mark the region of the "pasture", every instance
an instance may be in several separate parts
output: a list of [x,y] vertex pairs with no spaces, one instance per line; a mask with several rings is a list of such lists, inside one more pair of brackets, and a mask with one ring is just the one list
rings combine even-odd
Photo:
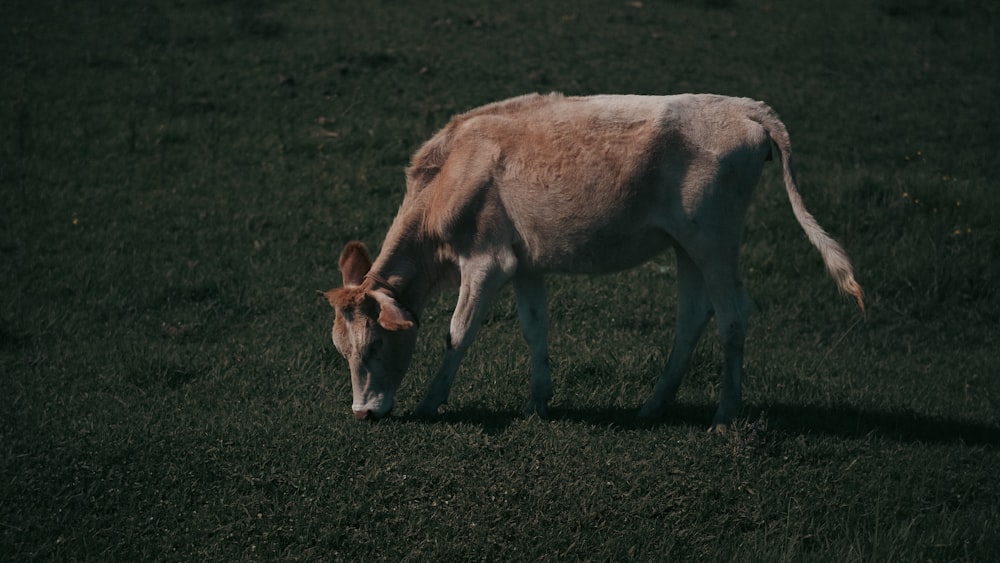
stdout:
[[[989,561],[1000,557],[1000,276],[998,272],[1000,9],[992,0],[795,2],[742,0],[493,2],[122,1],[74,2],[6,0],[0,14],[0,560],[492,560]],[[743,233],[742,272],[754,304],[747,337],[744,404],[731,433],[708,435],[723,356],[710,324],[673,408],[658,422],[641,424],[634,418],[668,354],[676,308],[674,259],[669,253],[634,270],[602,277],[552,277],[548,279],[554,397],[550,421],[518,417],[528,393],[528,357],[509,288],[495,302],[439,419],[427,422],[409,416],[437,367],[455,294],[446,292],[424,312],[420,339],[393,418],[371,424],[353,421],[348,369],[329,340],[332,311],[315,292],[340,285],[336,253],[351,239],[377,249],[404,194],[403,169],[414,151],[456,112],[520,93],[555,90],[569,94],[710,92],[761,99],[777,110],[790,131],[801,192],[811,212],[848,250],[867,295],[867,318],[839,294],[792,215],[776,162],[767,164]]]

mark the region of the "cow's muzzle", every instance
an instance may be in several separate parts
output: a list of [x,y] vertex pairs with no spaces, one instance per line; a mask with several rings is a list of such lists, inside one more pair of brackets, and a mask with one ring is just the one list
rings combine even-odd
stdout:
[[379,413],[372,409],[369,408],[353,409],[353,415],[355,419],[361,421],[365,420],[370,421],[375,421],[389,416],[394,405],[390,405],[388,409],[381,413]]

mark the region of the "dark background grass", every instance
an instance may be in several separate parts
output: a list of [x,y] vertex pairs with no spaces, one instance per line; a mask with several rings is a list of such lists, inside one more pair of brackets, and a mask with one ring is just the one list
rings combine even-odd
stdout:
[[[991,560],[998,553],[998,275],[998,6],[991,1],[759,2],[304,2],[12,2],[0,7],[0,558],[16,560],[446,559]],[[748,219],[743,253],[745,280],[755,300],[747,349],[746,405],[733,435],[704,435],[717,395],[720,350],[708,331],[676,405],[661,423],[639,426],[633,416],[667,355],[674,315],[673,258],[667,255],[632,271],[598,278],[555,278],[549,280],[556,393],[551,422],[516,418],[527,393],[527,360],[509,290],[496,303],[439,422],[425,423],[407,417],[438,362],[454,294],[446,294],[427,311],[415,362],[401,392],[398,417],[377,426],[350,420],[347,369],[328,342],[331,312],[313,291],[337,286],[336,253],[351,238],[377,249],[403,194],[402,170],[413,151],[454,113],[511,95],[552,89],[570,94],[715,92],[764,99],[781,114],[791,133],[803,194],[812,213],[848,248],[869,297],[867,320],[838,295],[791,214],[775,166],[768,167]]]

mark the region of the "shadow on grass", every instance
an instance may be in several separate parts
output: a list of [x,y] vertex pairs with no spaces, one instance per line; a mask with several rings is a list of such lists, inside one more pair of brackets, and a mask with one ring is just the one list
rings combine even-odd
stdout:
[[[753,422],[764,420],[769,430],[791,434],[810,434],[849,438],[861,438],[874,435],[904,443],[962,443],[968,445],[1000,446],[1000,428],[984,424],[906,412],[887,412],[862,409],[846,405],[832,407],[779,404],[747,405],[738,420]],[[549,420],[576,422],[623,430],[647,429],[668,426],[691,426],[708,428],[715,409],[715,404],[673,404],[663,418],[652,421],[640,420],[636,415],[638,408],[611,407],[605,408],[552,408]],[[502,434],[513,422],[522,418],[518,411],[498,411],[474,404],[441,414],[432,422],[448,424],[467,424],[479,426],[488,434]],[[422,420],[408,415],[399,418],[410,421]]]
[[770,427],[788,432],[821,434],[849,438],[858,438],[873,434],[900,442],[911,443],[963,443],[967,445],[1000,446],[1000,430],[997,426],[911,412],[892,412],[861,409],[846,404],[827,407],[779,404],[748,407],[750,421],[757,419],[762,411],[766,412],[766,418]]
[[[639,419],[637,415],[638,408],[611,407],[603,408],[572,408],[554,407],[550,409],[548,420],[555,422],[562,421],[582,423],[621,430],[647,429],[668,426],[691,426],[708,428],[716,406],[710,405],[675,404],[662,418],[654,420]],[[398,420],[410,422],[421,421],[431,423],[454,424],[467,424],[481,427],[485,433],[493,435],[502,433],[516,421],[524,418],[520,411],[510,410],[499,411],[480,405],[469,405],[444,412],[434,419],[424,419],[411,415],[399,416]]]

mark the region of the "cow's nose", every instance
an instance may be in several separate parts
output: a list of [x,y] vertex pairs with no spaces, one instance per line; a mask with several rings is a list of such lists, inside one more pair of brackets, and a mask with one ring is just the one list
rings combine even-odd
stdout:
[[371,410],[366,409],[364,410],[357,410],[353,411],[355,420],[373,420],[374,416],[372,414]]

